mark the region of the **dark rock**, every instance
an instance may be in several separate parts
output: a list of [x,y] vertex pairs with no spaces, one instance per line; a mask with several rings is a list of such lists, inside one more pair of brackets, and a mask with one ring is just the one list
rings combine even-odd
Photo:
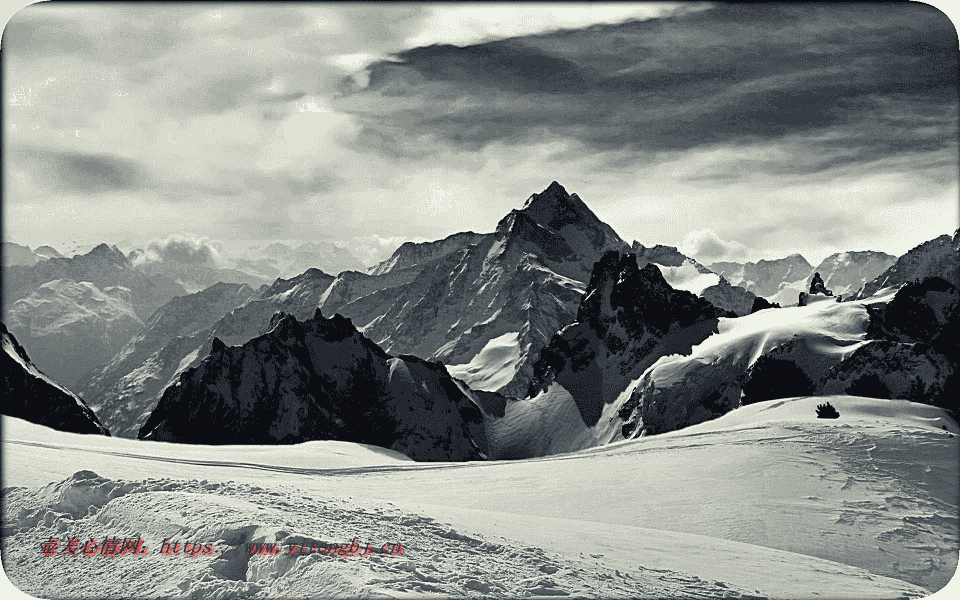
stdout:
[[187,370],[164,393],[158,405],[140,431],[139,439],[209,444],[283,444],[326,439],[370,444],[398,450],[417,460],[480,460],[485,442],[482,411],[464,395],[443,366],[411,356],[392,357],[358,332],[347,318],[337,315],[326,320],[317,308],[313,318],[302,322],[292,315],[279,312],[272,317],[270,331],[239,346],[219,346],[198,367]]
[[79,398],[37,370],[16,338],[8,332],[4,324],[0,322],[0,340],[4,349],[0,356],[0,371],[2,371],[4,399],[0,406],[0,413],[63,431],[75,433],[109,435],[109,431],[102,425],[92,410]]
[[823,294],[829,296],[833,296],[832,291],[826,289],[824,282],[819,273],[820,272],[815,272],[810,284],[809,293],[812,294]]
[[595,264],[585,293],[578,308],[576,321],[553,336],[549,345],[541,351],[527,395],[533,396],[546,389],[556,380],[573,396],[585,424],[591,426],[597,423],[605,404],[612,402],[631,380],[661,356],[674,353],[689,353],[692,347],[717,330],[718,317],[728,314],[691,293],[672,289],[653,262],[640,269],[635,254],[608,251]]
[[757,296],[754,300],[753,305],[751,309],[750,314],[763,310],[771,308],[781,308],[779,304],[768,302],[764,297]]
[[839,412],[828,402],[818,405],[816,409],[817,417],[820,418],[835,419],[840,417]]

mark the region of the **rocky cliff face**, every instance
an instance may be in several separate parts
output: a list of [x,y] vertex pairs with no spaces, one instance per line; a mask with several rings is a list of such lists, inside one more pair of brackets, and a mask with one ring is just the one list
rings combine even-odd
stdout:
[[3,351],[0,355],[0,369],[3,379],[3,401],[0,405],[1,413],[65,432],[110,435],[108,430],[101,424],[92,410],[78,397],[39,371],[30,360],[25,350],[9,332],[4,324],[0,322],[0,343]]
[[273,314],[278,311],[285,311],[301,319],[310,318],[319,304],[320,298],[335,278],[315,269],[311,269],[299,276],[288,280],[280,279],[250,298],[252,290],[246,285],[222,284],[180,300],[149,321],[142,335],[126,347],[105,366],[83,381],[82,394],[104,419],[115,436],[134,437],[147,415],[157,404],[164,389],[189,367],[196,366],[209,351],[215,336],[229,344],[241,344],[263,333],[270,324]]
[[[383,296],[383,310],[364,326],[364,333],[389,352],[411,354],[445,362],[454,375],[465,380],[472,388],[521,396],[527,389],[535,357],[554,333],[573,320],[580,295],[596,260],[607,250],[628,248],[612,229],[600,221],[575,194],[569,194],[556,181],[541,193],[532,195],[521,209],[512,211],[500,221],[495,232],[482,237],[475,243],[427,264],[412,283]],[[352,316],[354,307],[347,305],[340,312]],[[487,359],[499,361],[496,369]],[[369,305],[364,311],[371,314]]]
[[408,356],[391,357],[357,331],[349,320],[338,315],[326,320],[318,309],[312,318],[302,322],[291,315],[277,313],[268,332],[239,346],[228,347],[215,338],[209,356],[197,367],[184,372],[176,383],[168,388],[138,436],[142,439],[207,444],[270,443],[295,443],[321,438],[377,445],[405,453],[415,460],[469,460],[483,458],[477,440],[483,440],[481,411],[465,396],[441,365]]
[[718,317],[725,312],[691,293],[671,288],[655,264],[638,269],[636,255],[609,251],[597,262],[578,310],[576,321],[553,336],[549,345],[541,351],[528,392],[530,398],[546,392],[556,383],[573,396],[585,425],[594,426],[600,421],[607,405],[614,403],[627,387],[661,356],[676,353],[684,354],[717,330]]
[[960,229],[952,236],[944,235],[915,247],[904,255],[897,259],[895,263],[866,284],[848,299],[851,300],[868,298],[883,288],[896,286],[934,276],[940,277],[956,286],[960,286]]
[[919,281],[904,284],[888,304],[878,303],[867,306],[870,317],[868,336],[871,340],[830,371],[817,386],[822,394],[843,393],[883,398],[901,398],[947,408],[956,416],[960,407],[958,360],[960,356],[960,288],[940,277],[929,277]]
[[56,381],[73,390],[80,378],[112,357],[144,324],[133,310],[129,288],[109,287],[102,291],[89,282],[78,283],[70,280],[55,280],[44,284],[28,296],[17,301],[7,311],[8,328],[28,348],[36,363]]

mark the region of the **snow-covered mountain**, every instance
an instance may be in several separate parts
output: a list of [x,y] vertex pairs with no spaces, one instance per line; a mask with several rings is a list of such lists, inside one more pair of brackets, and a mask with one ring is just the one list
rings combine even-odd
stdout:
[[[446,363],[451,374],[466,381],[474,390],[499,391],[521,397],[526,393],[537,354],[556,332],[574,320],[582,292],[597,259],[608,249],[629,250],[613,229],[601,222],[580,199],[555,182],[542,193],[531,196],[524,207],[507,215],[492,234],[461,233],[436,242],[402,245],[390,259],[364,272],[344,271],[334,278],[315,270],[289,280],[280,280],[208,329],[175,339],[152,336],[138,344],[138,355],[147,356],[135,368],[124,358],[123,371],[115,368],[91,378],[97,381],[84,387],[84,396],[102,413],[116,435],[134,435],[139,424],[129,418],[115,420],[116,409],[134,418],[155,407],[163,388],[188,366],[196,366],[215,336],[234,346],[262,334],[275,311],[285,311],[302,320],[310,317],[318,306],[324,315],[342,314],[388,352],[410,354]],[[646,254],[668,278],[697,292],[732,290],[721,278],[669,247],[648,248]],[[742,315],[749,312],[753,295],[729,293]],[[286,246],[274,243],[267,254],[284,254]]]
[[842,393],[881,398],[904,398],[945,408],[955,416],[960,416],[960,307],[960,290],[953,284],[940,277],[935,276],[904,284],[888,304],[867,305],[870,318],[868,337],[873,341],[857,349],[850,357],[834,367],[816,387],[821,394]]
[[16,301],[7,311],[6,319],[10,331],[28,348],[36,363],[55,380],[72,390],[80,378],[112,357],[144,325],[132,307],[130,289],[117,286],[100,289],[86,281],[79,283],[65,279],[46,282],[28,296]]
[[[197,343],[197,334],[217,322],[223,315],[244,304],[254,296],[255,291],[246,284],[219,283],[200,292],[175,298],[156,311],[146,323],[103,367],[92,372],[78,382],[77,390],[118,436],[121,430],[128,436],[134,436],[145,418],[156,403],[156,395],[160,393],[182,358],[168,349],[192,351]],[[174,364],[165,360],[170,354],[174,355]]]
[[312,268],[298,277],[287,280],[280,279],[245,301],[249,293],[247,286],[216,286],[183,299],[148,322],[144,332],[102,369],[86,379],[82,388],[83,397],[101,414],[115,436],[134,437],[148,415],[157,404],[165,388],[175,381],[181,372],[199,363],[202,357],[209,353],[214,337],[218,337],[229,345],[241,344],[265,332],[275,312],[284,311],[302,319],[311,317],[320,303],[320,298],[334,280],[332,276]]
[[54,258],[66,258],[61,253],[54,248],[48,245],[43,245],[33,250],[33,255],[37,258],[37,262]]
[[854,293],[888,267],[894,263],[896,257],[878,251],[852,251],[832,254],[814,268],[799,253],[777,260],[761,260],[755,263],[715,262],[709,268],[729,280],[732,285],[742,287],[771,302],[784,306],[794,306],[798,304],[799,294],[807,292],[814,273],[820,273],[828,288],[837,295],[846,296]]
[[239,346],[228,347],[215,337],[210,354],[198,367],[187,370],[165,393],[138,435],[140,439],[200,444],[243,444],[294,443],[323,439],[358,442],[389,448],[421,461],[459,461],[483,458],[473,437],[483,440],[481,413],[440,365],[409,356],[391,357],[359,333],[347,318],[336,315],[327,320],[318,309],[313,317],[303,322],[282,312],[274,316],[267,332]]
[[15,337],[9,332],[4,324],[0,321],[0,341],[3,351],[0,355],[0,371],[3,375],[4,400],[0,404],[0,413],[66,432],[110,435],[109,431],[102,425],[95,414],[81,399],[37,369]]
[[648,248],[634,240],[631,250],[637,257],[638,265],[642,268],[649,263],[657,264],[665,279],[674,289],[687,291],[702,297],[718,307],[740,316],[750,314],[757,296],[740,286],[733,285],[721,274],[716,273],[696,261],[680,253],[676,247],[660,245]]
[[2,266],[5,268],[13,265],[30,266],[36,263],[37,259],[29,247],[20,245],[12,242],[3,241],[0,250],[0,254],[2,254]]
[[742,287],[758,296],[770,298],[778,293],[782,286],[805,280],[813,273],[813,267],[799,254],[793,254],[781,259],[742,263],[730,262],[716,262],[709,265],[710,270],[724,277],[733,285]]
[[575,321],[558,332],[541,352],[533,367],[533,376],[526,399],[495,403],[492,397],[474,399],[484,409],[490,458],[521,458],[574,451],[622,439],[623,420],[618,416],[623,390],[660,357],[674,353],[690,353],[691,347],[717,331],[718,316],[726,313],[691,292],[671,289],[656,265],[650,264],[639,270],[636,255],[613,250],[604,254],[596,264],[578,310]]
[[3,241],[0,251],[2,255],[2,265],[4,268],[15,265],[26,266],[31,266],[37,263],[54,258],[65,258],[62,254],[54,248],[48,245],[43,245],[33,250],[28,247],[11,242]]
[[[676,430],[717,417],[741,405],[799,395],[850,393],[877,396],[853,384],[872,370],[887,369],[893,387],[881,397],[905,397],[950,408],[947,398],[956,385],[955,370],[947,367],[948,357],[960,354],[955,345],[958,316],[955,294],[948,283],[928,284],[918,292],[906,287],[899,292],[852,303],[838,303],[835,298],[816,293],[830,302],[812,302],[807,306],[761,311],[739,318],[725,318],[721,310],[683,291],[672,290],[652,264],[637,273],[633,259],[611,253],[598,262],[575,322],[561,331],[539,355],[529,393],[523,400],[474,397],[484,412],[491,458],[518,458],[576,450],[621,440]],[[924,328],[931,347],[896,347],[898,354],[886,352],[888,343],[876,332],[881,308],[896,299],[895,309],[887,312],[894,321],[908,319],[913,329]],[[922,354],[923,358],[882,367],[907,351]],[[924,336],[914,332],[911,344]]]
[[205,289],[219,282],[246,284],[255,288],[270,282],[270,278],[252,269],[243,269],[219,264],[212,256],[201,253],[182,253],[166,252],[160,260],[149,260],[146,251],[137,249],[130,252],[128,259],[137,270],[149,275],[163,275],[175,281],[192,293]]
[[183,287],[164,275],[149,275],[136,270],[119,249],[101,244],[88,253],[70,258],[53,258],[28,266],[11,266],[3,269],[2,280],[4,318],[42,370],[53,375],[64,385],[71,386],[88,371],[107,360],[134,335],[155,310],[172,298],[188,293]]
[[868,298],[884,288],[895,286],[899,287],[905,283],[933,276],[938,276],[960,287],[960,229],[958,229],[952,238],[947,234],[919,245],[897,259],[895,263],[866,284],[850,300]]
[[86,254],[65,258],[54,258],[29,266],[12,266],[3,270],[2,284],[3,290],[3,303],[5,310],[18,300],[26,297],[45,283],[56,280],[71,280],[77,282],[90,282],[101,290],[109,287],[120,286],[130,290],[130,301],[137,316],[144,321],[158,308],[175,296],[181,296],[187,293],[183,287],[165,275],[149,275],[136,270],[125,256],[118,248],[100,244]]
[[[411,354],[446,363],[452,375],[463,379],[473,388],[522,396],[530,380],[533,360],[555,332],[573,321],[579,297],[597,259],[608,249],[626,250],[629,246],[607,225],[600,221],[576,194],[570,194],[556,181],[541,193],[532,195],[521,209],[512,211],[500,221],[494,233],[484,235],[475,243],[427,264],[412,283],[383,297],[384,312],[367,310],[364,316],[348,304],[340,312],[354,319],[367,336],[390,353]],[[366,318],[378,313],[371,321]]]
[[814,270],[822,275],[826,288],[831,290],[834,294],[845,296],[860,290],[863,286],[896,262],[897,257],[882,252],[872,251],[851,251],[831,255],[822,261]]
[[461,251],[471,245],[479,242],[486,235],[469,232],[461,232],[449,236],[441,240],[421,243],[405,242],[387,259],[366,269],[365,272],[371,275],[380,275],[395,270],[405,269],[413,266],[426,264],[455,252]]

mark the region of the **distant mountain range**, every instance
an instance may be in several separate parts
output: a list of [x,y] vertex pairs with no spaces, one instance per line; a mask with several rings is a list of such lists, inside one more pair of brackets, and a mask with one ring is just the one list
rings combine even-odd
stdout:
[[188,293],[182,286],[163,274],[146,274],[135,268],[119,249],[101,244],[86,254],[67,258],[52,258],[30,265],[15,265],[4,268],[2,275],[3,319],[44,371],[71,388],[80,377],[107,360],[127,342],[156,310],[173,298]]
[[820,273],[828,289],[841,296],[852,296],[896,261],[896,257],[881,252],[869,251],[854,251],[833,254],[825,259],[814,269],[799,253],[778,260],[762,260],[755,263],[716,262],[709,265],[711,270],[727,278],[731,284],[739,286],[782,306],[796,306],[800,292],[807,292],[814,273]]
[[24,266],[31,266],[37,263],[54,258],[64,258],[56,249],[45,245],[32,250],[29,247],[10,242],[3,241],[0,251],[2,255],[2,265],[4,268],[15,265]]
[[[333,244],[271,245],[232,272],[203,256],[158,258],[102,245],[85,255],[47,259],[3,269],[4,319],[43,368],[74,387],[114,435],[201,443],[292,443],[309,439],[339,439],[394,447],[424,460],[527,457],[579,449],[621,439],[664,432],[715,417],[744,403],[795,392],[877,389],[900,395],[906,387],[920,401],[942,403],[957,379],[945,359],[952,347],[941,339],[932,350],[914,347],[924,336],[889,338],[890,325],[912,310],[934,311],[935,329],[956,320],[956,309],[936,302],[955,293],[960,256],[959,238],[946,236],[919,246],[899,259],[879,252],[838,252],[813,269],[801,255],[755,263],[714,263],[709,269],[670,246],[628,245],[579,198],[555,182],[501,219],[493,233],[464,232],[433,242],[402,244],[388,260],[367,269],[340,270],[336,275],[314,268],[265,284],[223,278],[292,265],[304,255],[355,266]],[[837,296],[867,300],[753,312],[780,298],[786,307],[808,288],[815,272]],[[414,413],[445,405],[440,427],[448,446],[397,409],[398,402]],[[902,378],[882,378],[875,371],[885,343],[904,361]],[[892,289],[878,301],[871,292],[939,275],[943,284],[927,282],[921,292]],[[191,293],[180,282],[196,285],[220,278],[217,283]],[[376,422],[376,433],[363,431],[365,421]],[[868,370],[883,384],[862,380]]]
[[939,276],[956,286],[960,286],[960,234],[960,228],[952,236],[944,235],[919,245],[899,258],[885,270],[863,286],[851,299],[861,299],[870,297],[883,288],[896,286],[933,276]]

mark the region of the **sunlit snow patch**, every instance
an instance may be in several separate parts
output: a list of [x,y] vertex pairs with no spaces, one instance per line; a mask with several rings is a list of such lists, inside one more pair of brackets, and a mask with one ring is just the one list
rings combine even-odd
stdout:
[[522,358],[518,332],[510,332],[492,339],[483,348],[469,363],[446,366],[450,375],[466,382],[472,389],[484,391],[494,391],[506,385],[515,377],[519,363]]
[[701,295],[705,289],[718,284],[720,280],[719,274],[711,273],[701,273],[690,261],[685,261],[681,266],[666,266],[654,263],[660,270],[665,280],[675,289],[687,291],[697,295]]

